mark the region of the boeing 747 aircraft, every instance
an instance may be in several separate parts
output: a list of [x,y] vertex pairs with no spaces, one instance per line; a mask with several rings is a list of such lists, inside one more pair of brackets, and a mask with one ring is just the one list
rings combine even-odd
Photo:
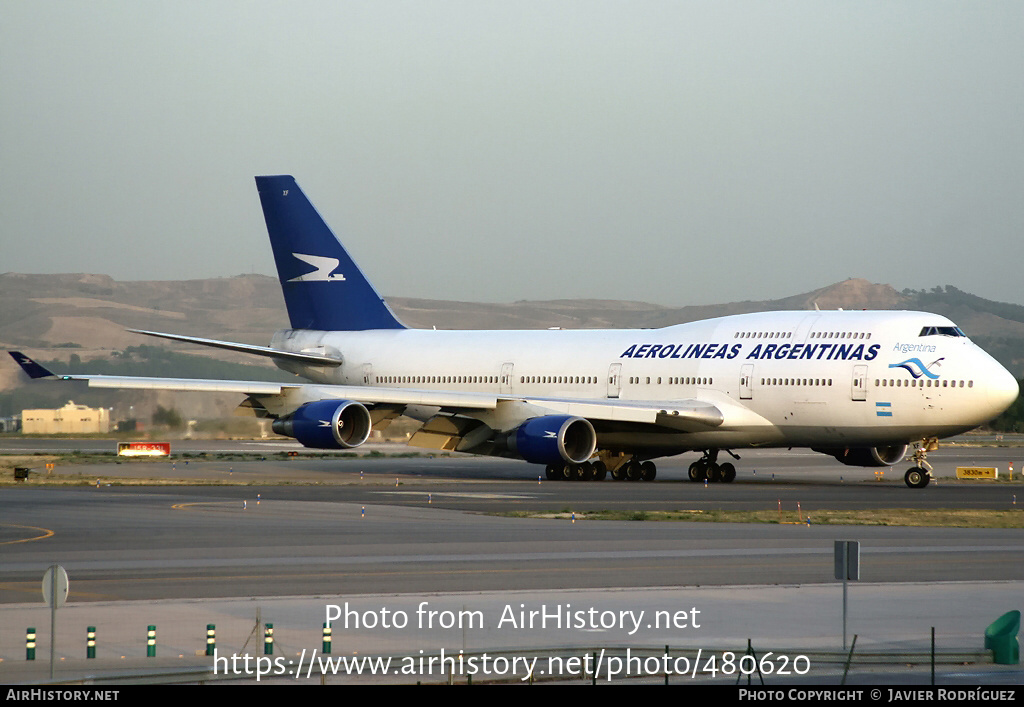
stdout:
[[1019,386],[1012,376],[947,318],[919,311],[783,311],[731,316],[658,329],[634,330],[440,331],[407,329],[394,315],[290,176],[256,177],[256,181],[292,328],[275,333],[269,348],[145,330],[137,333],[265,356],[306,382],[282,383],[54,374],[17,352],[11,353],[30,377],[86,381],[89,387],[231,392],[246,396],[239,411],[273,420],[273,430],[319,450],[354,448],[402,414],[423,422],[409,444],[432,449],[519,458],[545,466],[548,479],[655,479],[654,459],[689,452],[702,454],[688,469],[692,481],[731,482],[737,474],[733,463],[718,461],[723,451],[738,460],[734,450],[757,447],[807,447],[853,466],[889,466],[899,463],[913,444],[915,464],[904,475],[909,487],[926,487],[931,477],[926,455],[941,438],[969,430],[996,417],[1016,399]]

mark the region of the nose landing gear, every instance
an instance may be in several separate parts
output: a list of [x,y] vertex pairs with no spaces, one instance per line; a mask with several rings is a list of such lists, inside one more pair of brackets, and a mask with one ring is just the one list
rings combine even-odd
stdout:
[[923,488],[927,486],[931,479],[932,466],[927,461],[927,452],[936,450],[938,447],[938,440],[934,438],[923,441],[920,445],[915,445],[915,450],[913,455],[913,459],[915,466],[909,469],[905,475],[905,482],[908,487],[913,488]]

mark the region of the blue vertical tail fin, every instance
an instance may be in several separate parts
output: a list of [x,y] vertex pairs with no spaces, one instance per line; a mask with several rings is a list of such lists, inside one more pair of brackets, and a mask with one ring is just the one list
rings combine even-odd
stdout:
[[405,329],[366,278],[291,176],[257,176],[256,182],[291,325],[295,329],[354,331],[376,329]]

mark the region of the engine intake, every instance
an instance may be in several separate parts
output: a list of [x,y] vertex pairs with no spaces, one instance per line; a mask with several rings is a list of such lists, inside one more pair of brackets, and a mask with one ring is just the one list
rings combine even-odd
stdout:
[[525,422],[510,435],[508,440],[509,448],[528,462],[542,464],[553,464],[566,462],[579,464],[585,462],[594,454],[597,442],[595,430],[589,421],[584,418],[566,415],[550,415],[530,419]]
[[275,420],[272,425],[273,432],[294,438],[306,447],[324,449],[344,449],[358,447],[366,441],[372,428],[372,424],[369,412],[365,406],[358,402],[345,400],[324,400],[302,405],[287,417]]

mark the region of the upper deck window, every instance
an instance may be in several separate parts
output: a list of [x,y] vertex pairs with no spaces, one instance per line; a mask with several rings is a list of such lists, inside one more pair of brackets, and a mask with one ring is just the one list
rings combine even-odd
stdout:
[[958,326],[927,326],[922,328],[919,337],[928,336],[939,335],[955,337],[967,337]]

